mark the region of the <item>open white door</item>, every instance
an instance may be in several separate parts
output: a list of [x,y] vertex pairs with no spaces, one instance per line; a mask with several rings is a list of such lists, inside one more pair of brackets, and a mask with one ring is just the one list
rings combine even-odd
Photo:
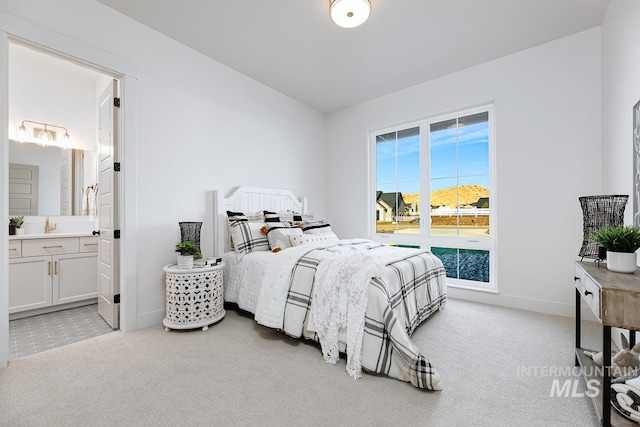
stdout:
[[119,325],[119,310],[120,296],[118,278],[119,246],[120,239],[118,226],[117,209],[118,180],[114,173],[119,167],[113,166],[118,162],[117,148],[117,114],[116,99],[118,106],[117,91],[117,80],[113,80],[98,98],[98,136],[99,140],[98,155],[98,185],[99,191],[97,197],[100,242],[99,247],[98,280],[98,312],[112,328],[117,329]]

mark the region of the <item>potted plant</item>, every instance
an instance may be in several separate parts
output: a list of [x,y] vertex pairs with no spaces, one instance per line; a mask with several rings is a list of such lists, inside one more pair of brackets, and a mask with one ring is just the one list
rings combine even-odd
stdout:
[[[24,234],[24,229],[20,228],[23,224],[24,220],[24,216],[16,216],[10,218],[10,234],[20,235]],[[11,233],[11,225],[13,225],[14,229],[14,233]]]
[[175,251],[179,253],[177,260],[177,267],[180,268],[188,269],[193,267],[193,263],[194,257],[198,258],[202,258],[202,254],[199,247],[193,244],[188,240],[186,240],[176,244]]
[[634,226],[616,226],[612,227],[604,227],[597,230],[592,233],[593,240],[607,251],[607,268],[612,271],[624,273],[633,273],[636,271],[637,261],[636,251],[640,248],[640,227]]

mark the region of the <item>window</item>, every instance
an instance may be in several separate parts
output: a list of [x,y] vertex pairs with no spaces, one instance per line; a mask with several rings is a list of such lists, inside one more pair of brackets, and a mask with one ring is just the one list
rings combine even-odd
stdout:
[[375,207],[373,238],[393,245],[427,247],[442,260],[446,270],[449,285],[495,290],[494,270],[494,243],[495,225],[492,221],[495,202],[495,191],[492,181],[493,160],[492,123],[492,107],[485,106],[372,133],[372,182],[375,186],[372,190]]
[[376,135],[376,168],[378,172],[376,178],[376,233],[396,233],[400,232],[419,233],[419,199],[420,177],[420,136],[418,127],[412,128]]

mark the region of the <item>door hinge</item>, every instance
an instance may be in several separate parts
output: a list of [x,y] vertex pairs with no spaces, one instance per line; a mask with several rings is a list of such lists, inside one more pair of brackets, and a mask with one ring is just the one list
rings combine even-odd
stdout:
[[115,162],[114,165],[114,171],[119,172],[120,172],[121,168],[121,166],[120,162]]
[[114,98],[114,106],[119,108],[120,106],[120,98]]
[[120,235],[121,235],[119,228],[118,230],[114,230],[114,239],[120,239]]
[[120,294],[116,294],[115,296],[114,294],[114,302],[115,304],[119,304],[120,302]]

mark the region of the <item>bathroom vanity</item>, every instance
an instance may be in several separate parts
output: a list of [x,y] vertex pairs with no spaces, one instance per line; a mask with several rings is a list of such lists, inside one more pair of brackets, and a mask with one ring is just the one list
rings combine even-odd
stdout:
[[97,287],[98,237],[87,233],[55,233],[53,234],[31,234],[9,237],[9,308],[10,318],[14,319],[93,303],[97,302]]

